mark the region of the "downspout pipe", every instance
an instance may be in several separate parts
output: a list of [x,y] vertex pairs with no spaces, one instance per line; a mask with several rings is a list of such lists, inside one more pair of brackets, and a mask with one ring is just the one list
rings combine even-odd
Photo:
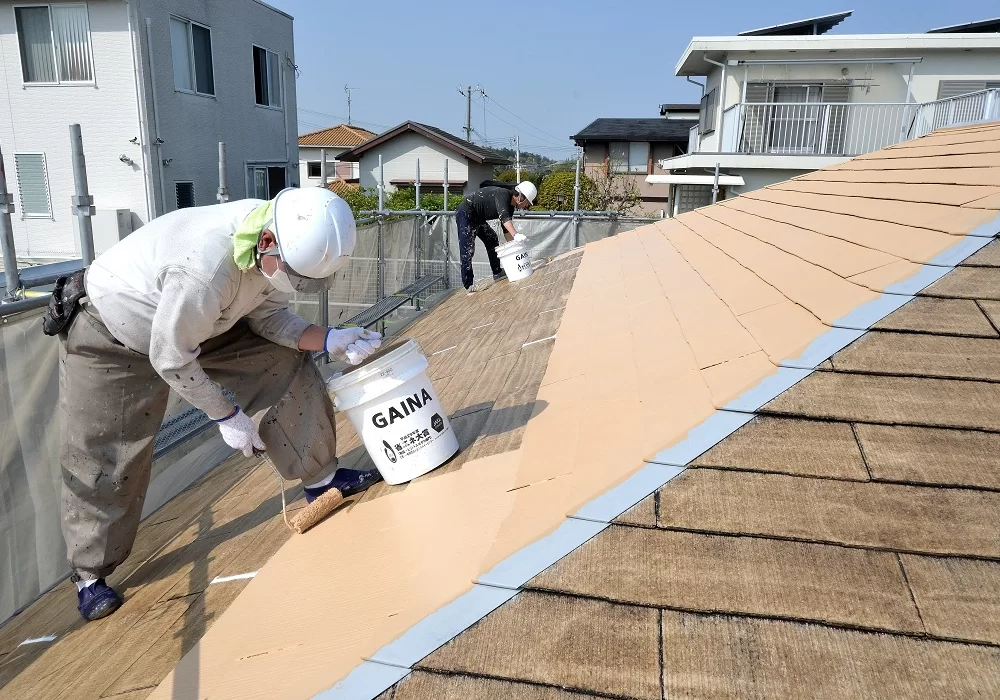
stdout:
[[141,44],[141,36],[139,32],[138,4],[137,0],[128,0],[126,5],[131,56],[134,64],[135,86],[137,105],[140,146],[140,151],[142,162],[142,170],[146,200],[146,222],[151,221],[155,215],[155,190],[150,168],[152,158],[151,141],[147,112],[145,78],[145,71],[141,54],[138,48]]
[[152,20],[149,16],[145,19],[146,33],[146,46],[150,72],[151,89],[155,136],[153,145],[155,145],[160,195],[160,209],[158,216],[167,212],[165,183],[163,169],[163,156],[162,149],[163,141],[160,137],[160,125],[155,67],[153,62],[152,35]]

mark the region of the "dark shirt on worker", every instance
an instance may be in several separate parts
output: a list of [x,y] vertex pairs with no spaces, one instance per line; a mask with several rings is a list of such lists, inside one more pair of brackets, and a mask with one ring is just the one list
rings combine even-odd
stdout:
[[510,189],[498,186],[492,186],[478,189],[468,196],[460,206],[464,207],[471,222],[478,224],[486,223],[488,221],[499,219],[502,224],[512,220],[513,213],[512,194]]

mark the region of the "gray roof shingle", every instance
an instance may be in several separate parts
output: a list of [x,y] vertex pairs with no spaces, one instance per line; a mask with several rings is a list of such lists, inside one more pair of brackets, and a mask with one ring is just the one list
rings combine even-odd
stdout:
[[687,143],[689,129],[698,122],[692,120],[653,118],[598,118],[571,138],[579,144],[585,141],[625,141],[676,142]]

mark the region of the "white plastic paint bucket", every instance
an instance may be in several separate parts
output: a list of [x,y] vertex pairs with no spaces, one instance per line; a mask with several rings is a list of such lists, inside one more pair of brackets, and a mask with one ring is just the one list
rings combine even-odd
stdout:
[[425,371],[429,363],[416,342],[410,339],[389,345],[385,350],[328,382],[328,388],[334,395],[334,403],[338,410],[345,411],[385,481],[390,484],[401,484],[420,476],[441,465],[457,453],[460,445],[445,412]]
[[530,251],[526,245],[520,242],[513,241],[496,248],[496,252],[509,281],[517,281],[529,277],[532,273],[532,266],[530,256]]

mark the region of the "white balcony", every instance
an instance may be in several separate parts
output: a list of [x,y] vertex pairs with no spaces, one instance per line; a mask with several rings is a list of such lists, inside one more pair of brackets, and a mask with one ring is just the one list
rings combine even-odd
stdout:
[[927,103],[741,103],[726,110],[723,116],[721,153],[828,156],[855,156],[875,151],[900,142],[921,136],[939,128],[1000,119],[1000,90],[992,89]]
[[[989,121],[1000,120],[1000,89],[991,89],[926,103],[830,103],[806,102],[739,103],[724,110],[721,131],[721,146],[718,150],[700,149],[696,127],[692,127],[688,155],[662,162],[665,169],[695,166],[693,155],[714,153],[756,156],[784,156],[781,167],[792,167],[796,156],[811,156],[815,159],[834,161],[875,151],[897,143],[924,135],[938,128]],[[689,165],[676,161],[693,160]],[[818,162],[811,167],[823,167]]]

